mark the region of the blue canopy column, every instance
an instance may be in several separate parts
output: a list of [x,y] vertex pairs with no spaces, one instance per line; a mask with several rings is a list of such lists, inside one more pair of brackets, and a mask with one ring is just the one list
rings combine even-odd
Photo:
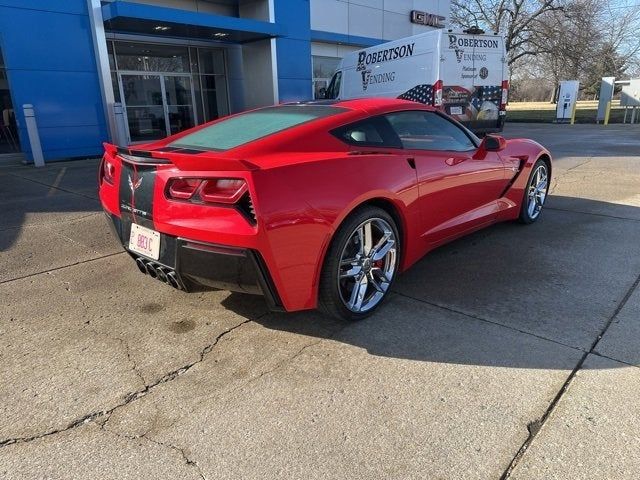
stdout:
[[309,0],[273,0],[274,6],[275,23],[281,26],[286,33],[282,36],[275,39],[276,47],[278,94],[280,102],[312,99],[311,31],[310,24],[310,7]]

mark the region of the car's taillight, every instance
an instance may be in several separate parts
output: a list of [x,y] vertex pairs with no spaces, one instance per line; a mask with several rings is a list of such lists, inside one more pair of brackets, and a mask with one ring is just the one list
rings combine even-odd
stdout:
[[172,199],[183,200],[188,200],[196,202],[231,204],[236,204],[247,191],[248,187],[244,179],[232,178],[218,178],[214,179],[200,178],[175,178],[169,181],[167,192],[167,196]]
[[437,80],[433,86],[433,105],[437,107],[442,106],[443,100],[443,84],[442,80]]
[[506,106],[508,102],[508,92],[509,84],[508,80],[503,80],[502,82],[501,89],[502,87],[500,106],[499,108],[501,111],[506,109]]
[[213,179],[205,181],[205,182],[200,191],[200,196],[203,201],[214,203],[227,203],[231,204],[236,203],[247,190],[247,185],[245,181],[241,179]]
[[100,174],[101,184],[104,180],[113,186],[114,181],[115,171],[115,167],[113,163],[112,163],[105,157],[102,162]]
[[168,192],[170,198],[183,200],[187,200],[191,198],[202,183],[202,179],[186,178],[178,178],[173,180],[169,183]]

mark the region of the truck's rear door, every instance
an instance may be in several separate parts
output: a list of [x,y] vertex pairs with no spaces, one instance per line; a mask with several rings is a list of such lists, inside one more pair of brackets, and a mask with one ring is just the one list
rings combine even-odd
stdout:
[[502,96],[503,80],[507,79],[506,68],[506,57],[504,49],[504,39],[497,35],[473,35],[469,37],[474,38],[472,56],[474,71],[472,105],[475,111],[475,119],[470,123],[470,128],[477,132],[501,131],[504,118],[505,111],[500,109]]
[[500,115],[500,106],[502,90],[502,82],[506,77],[506,69],[504,61],[504,39],[497,35],[490,35],[450,32],[443,33],[442,48],[441,77],[443,81],[443,105],[444,111],[458,120],[475,132],[497,131],[501,129],[501,125],[504,117]]

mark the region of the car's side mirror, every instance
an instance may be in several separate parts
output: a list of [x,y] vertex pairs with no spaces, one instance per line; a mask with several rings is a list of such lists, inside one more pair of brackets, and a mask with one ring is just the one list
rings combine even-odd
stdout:
[[486,151],[497,152],[503,150],[506,146],[506,140],[502,136],[494,135],[488,135],[484,137],[481,145]]

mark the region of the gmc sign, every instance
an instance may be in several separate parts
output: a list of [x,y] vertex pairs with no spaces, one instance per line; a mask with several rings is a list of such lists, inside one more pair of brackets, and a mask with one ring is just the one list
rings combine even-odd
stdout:
[[444,21],[446,17],[421,11],[413,10],[412,9],[410,18],[412,23],[422,25],[429,26],[437,28],[444,28],[445,26]]

